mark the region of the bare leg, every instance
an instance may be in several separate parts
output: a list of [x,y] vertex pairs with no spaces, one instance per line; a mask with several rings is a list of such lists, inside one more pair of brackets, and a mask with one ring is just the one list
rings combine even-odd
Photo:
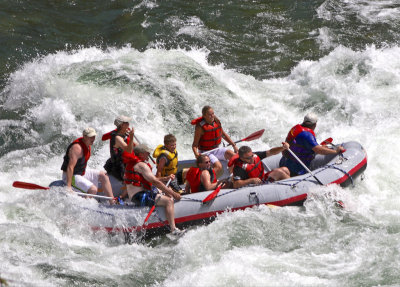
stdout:
[[[170,226],[171,232],[175,230],[176,226],[175,227],[174,210],[174,203],[172,198],[162,195],[158,195],[156,198],[156,206],[161,206],[165,207],[165,209],[166,217],[168,221]],[[160,197],[159,199],[157,198]]]
[[[106,195],[112,198],[114,198],[112,190],[111,184],[108,177],[104,172],[100,172],[99,175],[99,182],[101,183],[102,187],[103,190]],[[110,204],[113,204],[114,202],[114,200],[110,200]]]
[[[227,150],[224,155],[225,159],[228,161],[236,154],[231,150]],[[234,173],[233,172],[234,165],[233,167],[233,165],[230,167],[228,167],[229,173],[230,174]]]
[[290,174],[289,170],[285,167],[281,167],[281,168],[274,169],[269,175],[270,177],[276,181],[282,180],[285,179],[290,178]]
[[221,162],[219,161],[218,161],[214,163],[213,166],[214,169],[216,174],[217,178],[221,176],[223,173],[223,167]]
[[234,151],[228,149],[228,151],[227,149],[224,155],[225,158],[228,162],[231,158],[231,157],[235,155]]

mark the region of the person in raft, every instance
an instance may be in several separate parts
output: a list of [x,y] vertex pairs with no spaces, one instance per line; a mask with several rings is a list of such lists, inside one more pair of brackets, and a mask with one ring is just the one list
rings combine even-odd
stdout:
[[[99,181],[100,182],[103,190],[106,195],[113,198],[112,188],[108,177],[105,172],[87,168],[87,163],[91,155],[91,147],[95,140],[96,132],[93,128],[89,127],[83,130],[83,137],[77,139],[68,146],[61,168],[63,172],[62,178],[67,187],[68,190],[72,192],[72,186],[85,193],[94,194],[98,192]],[[110,204],[114,204],[114,200],[110,200]]]
[[231,159],[227,166],[233,166],[233,188],[239,188],[249,184],[260,184],[266,181],[276,181],[290,178],[290,171],[285,167],[276,168],[269,172],[265,172],[262,160],[266,157],[277,154],[289,148],[289,143],[283,142],[281,147],[275,147],[263,152],[252,152],[252,149],[248,146],[244,146],[240,147],[238,154],[231,158]]
[[[343,152],[346,150],[341,146],[339,146],[335,149],[331,149],[325,146],[320,145],[317,143],[314,131],[316,127],[318,119],[314,113],[310,113],[305,116],[302,124],[298,124],[291,128],[285,141],[289,143],[291,151],[309,168],[312,160],[313,160],[316,154],[328,155],[329,154],[338,154]],[[303,166],[287,151],[283,151],[283,156],[280,162],[280,166],[286,166],[290,171],[291,176],[295,176],[307,173]]]
[[110,158],[105,162],[104,169],[110,174],[120,181],[123,181],[123,177],[125,172],[125,165],[122,161],[122,152],[127,151],[125,152],[131,153],[133,152],[133,148],[136,144],[133,138],[135,131],[133,127],[129,128],[130,117],[120,115],[122,116],[115,117],[114,124],[117,128],[103,135],[102,139],[103,141],[110,140]]
[[218,185],[222,184],[222,188],[230,188],[231,186],[228,181],[217,181],[216,171],[211,167],[211,163],[210,159],[208,155],[202,154],[197,157],[196,162],[197,167],[190,167],[186,175],[186,180],[187,182],[185,188],[185,193],[193,193],[211,190],[215,190]]
[[178,153],[176,149],[176,138],[173,134],[169,134],[164,136],[164,145],[161,144],[157,146],[153,153],[153,157],[156,158],[157,167],[156,176],[158,178],[163,178],[167,177],[172,179],[170,185],[173,190],[180,193],[183,193],[183,191],[179,186],[179,182],[182,183],[182,171],[177,174],[178,168]]
[[[193,151],[196,158],[202,153],[208,152],[207,153],[218,177],[223,173],[223,168],[220,160],[225,160],[229,161],[232,156],[238,151],[237,146],[225,132],[222,127],[220,120],[215,116],[213,108],[210,106],[204,106],[202,109],[202,116],[191,121],[191,124],[195,126],[194,140],[192,146]],[[222,138],[226,140],[229,144],[233,146],[234,151],[224,147],[219,148]]]
[[[134,153],[123,152],[122,156],[125,164],[126,164],[124,181],[127,186],[128,195],[130,200],[140,206],[147,206],[152,207],[153,205],[165,207],[165,212],[169,224],[172,235],[180,235],[183,231],[179,230],[175,225],[174,212],[174,203],[173,199],[177,200],[181,200],[181,195],[175,192],[169,187],[168,187],[158,178],[153,174],[150,164],[146,162],[148,160],[151,150],[149,147],[143,144],[139,144],[134,147]],[[160,189],[166,196],[158,192],[157,188]]]

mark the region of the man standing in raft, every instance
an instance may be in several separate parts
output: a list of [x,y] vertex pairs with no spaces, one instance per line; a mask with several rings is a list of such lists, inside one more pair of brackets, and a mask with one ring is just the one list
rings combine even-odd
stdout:
[[[98,186],[100,181],[103,190],[106,195],[113,198],[112,188],[108,176],[102,171],[94,170],[86,168],[89,159],[91,154],[91,147],[95,141],[96,133],[95,129],[88,127],[83,132],[83,137],[77,139],[70,144],[67,149],[61,169],[63,170],[63,180],[66,184],[68,190],[72,192],[72,186],[85,193],[94,194],[98,193]],[[114,200],[109,200],[112,205]]]
[[[221,163],[219,160],[229,160],[234,154],[238,152],[238,149],[235,144],[223,129],[221,123],[215,115],[212,106],[204,106],[202,110],[202,116],[191,121],[191,124],[195,126],[194,140],[192,146],[193,151],[196,158],[202,153],[209,151],[211,151],[207,153],[218,177],[223,173],[223,168]],[[222,138],[226,140],[234,148],[234,152],[224,147],[219,148]]]
[[[313,160],[316,154],[328,155],[331,154],[338,154],[343,152],[346,150],[341,146],[339,146],[335,149],[331,149],[325,146],[320,145],[317,143],[314,131],[315,130],[318,118],[314,113],[309,113],[304,118],[303,123],[295,126],[290,130],[285,141],[290,144],[290,148],[305,165],[309,168],[312,160]],[[295,176],[307,173],[307,172],[303,167],[288,151],[284,151],[280,164],[280,166],[286,166],[290,171],[291,176]]]
[[110,174],[120,181],[123,181],[123,178],[125,170],[125,166],[122,160],[122,152],[132,153],[135,145],[136,145],[133,138],[134,136],[134,128],[129,128],[129,122],[132,120],[129,117],[120,115],[116,118],[114,122],[116,129],[102,136],[102,141],[110,139],[110,157],[107,161],[104,167],[108,174]]
[[[122,156],[126,165],[124,181],[127,186],[128,195],[130,200],[141,206],[147,206],[152,207],[153,205],[165,207],[165,212],[169,224],[172,235],[179,235],[184,232],[175,227],[174,210],[174,203],[173,199],[180,200],[181,198],[180,194],[175,192],[164,184],[152,173],[151,166],[144,161],[148,160],[151,150],[150,148],[143,144],[140,144],[134,147],[134,153],[130,153],[124,152]],[[157,189],[153,189],[153,185],[161,191],[167,195],[160,194]]]

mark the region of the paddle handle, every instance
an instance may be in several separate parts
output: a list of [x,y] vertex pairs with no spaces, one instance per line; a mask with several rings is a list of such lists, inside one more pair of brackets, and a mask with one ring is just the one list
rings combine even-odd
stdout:
[[288,150],[295,159],[307,170],[307,172],[311,174],[317,181],[319,183],[322,185],[324,184],[312,173],[312,172],[297,156],[290,148]]

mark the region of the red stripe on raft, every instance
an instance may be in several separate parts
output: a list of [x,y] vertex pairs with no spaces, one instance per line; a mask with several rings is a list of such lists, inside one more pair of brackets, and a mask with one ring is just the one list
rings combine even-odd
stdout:
[[[144,229],[150,229],[159,228],[169,224],[167,221],[161,222],[151,223],[145,226],[133,226],[128,228],[112,227],[92,227],[92,230],[96,231],[103,230],[107,231],[108,233],[115,232],[128,232],[139,231],[143,228]],[[174,219],[176,224],[205,219],[217,216],[217,215],[225,212],[228,210],[219,210],[221,211],[216,211],[204,213],[196,214],[188,216],[178,218]],[[281,206],[290,205],[290,204],[305,200],[307,198],[307,194],[302,194],[297,196],[279,201],[264,203],[262,204],[266,205],[270,204],[271,205]],[[228,209],[231,211],[244,210],[256,206],[256,204],[245,206],[242,207]]]
[[[365,157],[361,162],[348,172],[351,176],[354,174],[361,168],[366,164],[367,164],[367,157]],[[332,184],[340,184],[346,181],[349,177],[346,173],[344,176],[338,179],[331,183]]]
[[[168,224],[168,221],[161,222],[151,223],[145,226],[133,226],[128,228],[112,227],[92,227],[92,230],[96,231],[103,230],[109,233],[114,232],[128,232],[139,231],[143,228],[144,229],[151,229],[160,228]],[[177,224],[182,223],[199,220],[211,218],[216,216],[226,211],[225,209],[221,211],[216,211],[198,214],[178,218],[174,219]],[[307,193],[279,201],[264,203],[263,204],[267,205],[269,204],[279,206],[284,206],[301,201],[304,201],[307,197]],[[355,174],[359,170],[367,163],[367,156],[363,160],[342,177],[330,183],[331,184],[340,184],[344,182],[349,178],[348,174],[351,176]],[[231,211],[244,210],[256,206],[256,204],[235,208],[230,209]]]

